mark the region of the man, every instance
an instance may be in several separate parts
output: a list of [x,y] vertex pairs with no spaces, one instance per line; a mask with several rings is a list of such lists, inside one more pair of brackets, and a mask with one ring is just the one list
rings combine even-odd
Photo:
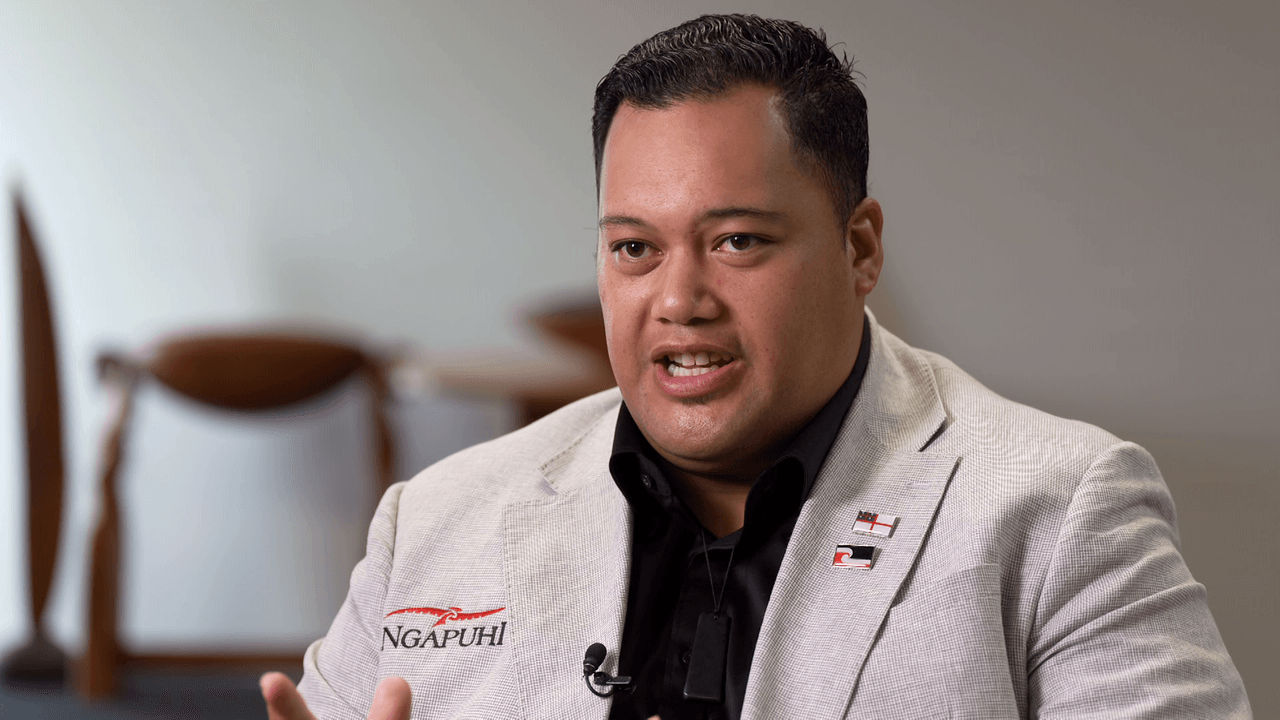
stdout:
[[[617,389],[585,399],[525,429],[455,455],[387,492],[347,599],[327,637],[310,647],[300,693],[319,718],[408,718],[410,702],[418,717],[713,718],[994,717],[1089,718],[1249,717],[1246,696],[1204,601],[1179,554],[1172,502],[1149,454],[1092,426],[1061,420],[999,398],[943,358],[904,345],[863,310],[881,270],[882,208],[866,194],[866,111],[863,96],[822,36],[794,23],[739,16],[706,16],[655,36],[624,55],[597,88],[594,124],[600,223],[598,281]],[[309,717],[286,678],[274,674],[263,681],[272,718]],[[619,691],[581,676],[584,651],[596,641],[607,647],[599,671],[630,678]]]

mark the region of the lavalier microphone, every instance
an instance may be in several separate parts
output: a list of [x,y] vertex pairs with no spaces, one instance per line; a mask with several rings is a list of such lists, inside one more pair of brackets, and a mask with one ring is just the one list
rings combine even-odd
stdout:
[[[607,655],[607,649],[603,644],[597,642],[589,646],[586,651],[583,662],[584,680],[592,693],[600,697],[609,697],[621,689],[631,690],[632,679],[627,676],[614,676],[598,670]],[[607,692],[600,692],[593,684],[607,689]]]

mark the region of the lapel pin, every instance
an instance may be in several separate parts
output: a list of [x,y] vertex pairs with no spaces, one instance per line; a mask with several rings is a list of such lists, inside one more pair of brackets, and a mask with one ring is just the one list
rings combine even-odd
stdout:
[[891,537],[899,518],[894,516],[864,511],[859,511],[857,519],[852,528],[854,532],[884,537]]
[[842,545],[837,545],[831,567],[870,569],[873,564],[876,548],[872,546]]

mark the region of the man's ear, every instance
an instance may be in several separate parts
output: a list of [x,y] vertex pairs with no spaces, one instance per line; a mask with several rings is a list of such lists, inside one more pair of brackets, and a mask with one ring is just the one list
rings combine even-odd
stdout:
[[873,290],[878,280],[883,262],[883,252],[881,238],[884,221],[883,211],[879,203],[874,198],[866,197],[856,206],[847,224],[845,237],[855,277],[855,292],[860,297],[865,297]]

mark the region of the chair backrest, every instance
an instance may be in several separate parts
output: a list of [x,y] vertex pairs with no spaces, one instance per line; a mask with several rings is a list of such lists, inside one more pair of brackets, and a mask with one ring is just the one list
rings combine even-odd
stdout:
[[[282,408],[321,396],[356,374],[363,374],[371,385],[373,397],[371,405],[375,436],[375,462],[380,487],[385,490],[394,480],[394,445],[386,406],[391,396],[384,363],[350,343],[298,333],[244,332],[219,332],[174,336],[160,343],[145,359],[105,351],[98,358],[99,375],[104,382],[121,388],[130,399],[138,380],[149,377],[182,396],[204,404],[232,411],[260,411]],[[127,408],[118,415],[114,432],[123,435],[128,415]]]
[[330,340],[298,336],[263,334],[208,334],[173,338],[158,346],[146,366],[150,374],[165,386],[193,400],[230,410],[267,410],[305,401],[329,391],[362,369],[369,369],[372,363],[358,347]]

